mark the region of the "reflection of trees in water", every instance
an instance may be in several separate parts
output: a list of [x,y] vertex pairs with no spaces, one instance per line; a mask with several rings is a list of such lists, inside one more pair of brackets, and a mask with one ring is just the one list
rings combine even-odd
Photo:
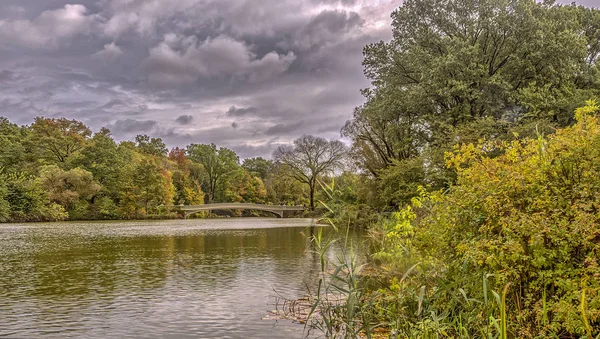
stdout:
[[[202,308],[212,305],[226,315],[232,303],[254,296],[253,307],[265,307],[260,312],[270,309],[268,297],[276,295],[271,288],[289,298],[298,298],[306,292],[306,285],[312,286],[318,279],[319,263],[308,238],[312,229],[299,227],[232,230],[214,230],[198,229],[184,234],[150,230],[140,235],[130,227],[126,231],[80,224],[81,230],[54,233],[55,229],[32,228],[23,232],[20,239],[4,239],[6,247],[0,248],[0,289],[0,313],[18,319],[18,314],[30,314],[22,319],[24,325],[40,328],[37,324],[56,323],[58,317],[83,324],[98,315],[111,317],[135,319],[129,312],[155,314],[161,310],[170,310],[169,302],[185,302],[186,306],[203,307],[192,312],[211,312]],[[23,249],[8,250],[10,245]]]
[[[277,276],[282,277],[288,276],[293,278],[275,285],[276,292],[285,298],[294,299],[316,289],[321,272],[320,265],[319,255],[316,250],[315,244],[310,240],[320,229],[325,237],[331,236],[339,238],[331,247],[327,254],[328,262],[333,263],[338,263],[338,254],[342,253],[341,247],[352,244],[357,254],[367,253],[361,250],[363,238],[363,233],[353,230],[349,230],[347,239],[343,238],[331,228],[329,227],[312,226],[301,230],[303,236],[294,238],[301,244],[301,251],[290,251],[289,255],[291,260],[285,261],[276,261],[273,266]],[[359,257],[359,262],[363,262],[366,259]],[[285,294],[286,291],[292,295]]]
[[235,278],[241,268],[254,266],[246,264],[250,261],[260,260],[261,274],[286,275],[296,276],[295,272],[307,272],[313,269],[314,261],[312,252],[308,250],[309,240],[301,234],[304,229],[295,227],[245,230],[217,231],[207,231],[192,235],[174,236],[91,236],[65,235],[65,237],[47,236],[45,231],[34,234],[26,240],[33,243],[32,253],[15,252],[2,259],[6,267],[10,262],[10,275],[0,279],[0,290],[5,294],[17,290],[29,297],[45,297],[52,299],[70,298],[75,296],[82,298],[94,294],[105,296],[142,293],[146,290],[164,287],[167,282],[194,285],[200,284],[204,287],[226,287],[226,283]]
[[166,222],[158,226],[139,227],[134,224],[97,225],[85,223],[44,227],[38,226],[19,229],[17,236],[2,234],[3,245],[0,249],[0,320],[0,336],[8,330],[30,329],[34,338],[43,331],[69,328],[80,334],[90,331],[101,334],[105,325],[114,333],[132,331],[147,324],[154,326],[158,332],[172,320],[185,319],[184,326],[193,327],[200,321],[212,321],[213,329],[220,328],[227,323],[235,324],[241,329],[239,321],[255,321],[273,306],[268,303],[274,303],[275,290],[285,297],[298,298],[306,293],[306,285],[312,285],[318,280],[319,262],[308,238],[311,228],[294,227],[216,230],[199,228],[191,230],[176,223]]
[[[184,269],[180,272],[203,287],[218,289],[229,289],[231,285],[252,284],[265,279],[265,277],[278,277],[277,281],[270,282],[271,285],[279,285],[298,290],[302,287],[302,273],[307,265],[308,241],[301,233],[303,228],[289,228],[261,229],[231,231],[223,231],[216,233],[208,233],[202,238],[203,252],[190,251],[183,247],[179,260]],[[193,239],[188,237],[186,241]]]
[[[166,278],[169,258],[168,243],[168,237],[131,237],[119,238],[109,237],[93,238],[47,239],[41,237],[35,241],[39,243],[31,262],[23,261],[23,267],[16,267],[17,271],[25,269],[31,265],[34,278],[29,282],[34,285],[31,291],[33,296],[55,298],[79,296],[83,297],[90,294],[101,294],[107,296],[128,293],[139,293],[146,289],[152,289],[160,287]],[[27,274],[23,271],[21,283],[28,284]]]

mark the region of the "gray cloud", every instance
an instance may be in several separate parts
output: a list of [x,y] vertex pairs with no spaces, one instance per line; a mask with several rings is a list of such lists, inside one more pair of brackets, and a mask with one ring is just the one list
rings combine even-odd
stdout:
[[[339,138],[339,129],[352,115],[354,107],[364,102],[358,90],[370,85],[362,72],[362,50],[365,44],[390,38],[390,14],[401,2],[392,0],[171,0],[167,7],[164,0],[88,0],[68,1],[2,0],[0,6],[0,114],[20,124],[29,124],[35,116],[65,117],[80,120],[96,130],[103,126],[110,127],[116,139],[127,139],[143,133],[163,138],[169,147],[212,142],[233,149],[243,157],[259,155],[269,157],[275,147],[289,143],[303,134],[313,134],[328,138]],[[596,0],[581,0],[589,5]]]
[[333,5],[337,4],[341,4],[345,6],[351,6],[353,5],[358,1],[354,0],[311,0],[312,3],[317,4],[323,4],[323,3],[327,4],[331,4]]
[[256,107],[251,107],[253,106],[242,108],[238,108],[235,106],[233,106],[229,108],[229,110],[225,113],[229,116],[238,117],[238,116],[242,116],[250,114],[255,114],[257,111]]
[[187,125],[191,123],[194,119],[195,118],[191,115],[181,115],[174,121],[177,122],[179,124],[183,125]]
[[100,61],[111,63],[115,61],[124,54],[121,48],[119,47],[114,43],[104,45],[103,49],[93,54],[92,57]]
[[101,107],[99,108],[106,109],[110,109],[116,107],[122,107],[126,105],[126,104],[123,100],[119,99],[111,99],[111,100]]
[[331,42],[339,41],[339,37],[349,33],[356,29],[359,29],[364,22],[358,13],[339,10],[324,10],[315,16],[300,30],[296,33],[292,43],[302,50],[317,49]]
[[115,135],[127,135],[133,133],[138,134],[151,132],[156,130],[158,122],[153,120],[140,120],[126,119],[124,120],[119,120],[114,123],[107,126]]
[[[11,20],[7,19],[0,20],[0,37],[4,43],[24,48],[56,48],[78,35],[89,34],[93,32],[95,25],[99,23],[100,17],[96,15],[88,15],[86,6],[79,4],[65,4],[64,7],[45,11],[35,18],[30,20],[20,18]],[[27,10],[22,7],[14,7],[13,13],[21,14]]]
[[282,144],[272,141],[270,141],[263,144],[258,145],[244,144],[240,144],[233,147],[234,151],[242,158],[247,158],[251,157],[260,156],[266,158],[270,158],[272,154],[274,149],[275,149]]
[[13,72],[8,70],[1,70],[0,73],[0,82],[4,81],[6,82],[15,80],[19,77]]
[[297,131],[300,126],[304,123],[301,121],[295,123],[289,124],[282,124],[284,123],[277,124],[267,129],[264,133],[271,136],[274,135],[289,134],[289,133]]
[[21,123],[28,123],[31,121],[25,121],[24,116],[28,115],[32,117],[38,116],[51,115],[49,111],[43,107],[26,100],[4,99],[0,101],[0,116],[12,117],[16,117],[18,119],[13,119],[13,121]]
[[190,85],[200,78],[224,78],[239,81],[255,82],[267,80],[284,72],[294,60],[295,56],[293,52],[282,54],[272,51],[261,57],[257,56],[246,43],[234,39],[225,35],[220,35],[214,38],[209,38],[201,42],[194,35],[186,36],[181,36],[173,34],[167,34],[162,42],[150,49],[150,55],[143,63],[143,69],[148,73],[148,82],[154,85],[165,86]]
[[598,8],[600,7],[600,5],[597,0],[561,0],[563,1],[558,1],[556,2],[567,4],[569,4],[573,2],[577,3],[579,5]]

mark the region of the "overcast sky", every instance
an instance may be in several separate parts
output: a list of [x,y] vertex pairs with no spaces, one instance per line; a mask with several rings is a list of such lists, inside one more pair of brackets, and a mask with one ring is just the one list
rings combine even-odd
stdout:
[[[269,156],[276,146],[289,142],[303,134],[311,134],[329,138],[339,138],[340,127],[352,116],[353,108],[363,102],[359,90],[369,85],[362,73],[362,49],[365,44],[390,38],[390,13],[401,4],[400,0],[62,0],[1,0],[0,8],[0,114],[19,124],[30,124],[35,116],[65,117],[82,121],[96,131],[103,126],[108,127],[117,140],[132,139],[137,133],[160,137],[171,147],[199,143],[211,143],[232,148],[242,157]],[[579,4],[592,5],[600,0],[580,0]]]

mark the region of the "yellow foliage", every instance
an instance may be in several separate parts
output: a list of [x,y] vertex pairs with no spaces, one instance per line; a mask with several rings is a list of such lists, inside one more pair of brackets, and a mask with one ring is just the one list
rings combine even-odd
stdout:
[[[595,328],[594,336],[600,329],[600,127],[598,116],[600,108],[594,101],[588,101],[587,106],[577,109],[575,114],[577,121],[573,126],[556,131],[555,135],[500,143],[483,142],[458,146],[452,153],[446,154],[447,164],[458,172],[457,183],[444,193],[440,192],[421,196],[395,215],[395,222],[388,230],[389,243],[378,256],[391,263],[409,252],[430,267],[429,277],[442,273],[445,287],[453,284],[476,295],[482,295],[480,277],[492,274],[497,287],[512,283],[514,287],[507,297],[509,322],[516,337],[530,337],[534,334],[567,333],[577,336],[583,335],[591,328]],[[452,297],[438,295],[436,301],[441,309],[452,309],[458,307]],[[582,316],[582,294],[586,307]]]

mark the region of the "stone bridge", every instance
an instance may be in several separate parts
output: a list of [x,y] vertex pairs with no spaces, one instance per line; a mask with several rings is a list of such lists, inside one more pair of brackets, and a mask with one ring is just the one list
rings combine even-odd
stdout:
[[261,204],[241,203],[211,203],[213,204],[195,205],[177,205],[172,207],[175,209],[183,212],[185,218],[193,214],[204,211],[221,210],[254,210],[270,212],[281,218],[285,218],[287,212],[305,211],[305,206],[294,206],[272,205]]

